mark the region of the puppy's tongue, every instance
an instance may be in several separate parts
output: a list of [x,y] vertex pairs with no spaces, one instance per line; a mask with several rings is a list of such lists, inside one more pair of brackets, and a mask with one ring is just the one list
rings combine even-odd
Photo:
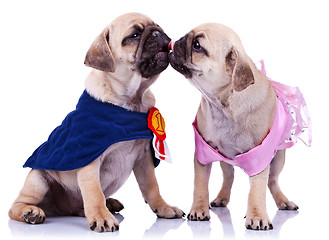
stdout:
[[174,51],[174,47],[175,43],[174,41],[171,41],[168,46],[169,50]]

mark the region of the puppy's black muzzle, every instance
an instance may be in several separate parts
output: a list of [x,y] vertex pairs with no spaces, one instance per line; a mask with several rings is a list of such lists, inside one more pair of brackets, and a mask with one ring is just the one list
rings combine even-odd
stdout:
[[186,61],[187,61],[187,37],[185,36],[176,41],[175,43],[173,51],[175,56],[175,58],[180,59]]
[[137,62],[137,67],[143,77],[148,78],[160,73],[167,68],[169,64],[169,60],[168,53],[169,55],[169,50],[168,46],[171,40],[164,32],[161,28],[156,25],[150,25],[145,27],[140,43],[139,48],[140,53],[138,54],[139,58]]
[[175,42],[173,51],[169,54],[169,61],[171,66],[176,70],[182,74],[187,78],[191,78],[192,77],[192,73],[186,65],[189,60],[190,62],[191,55],[188,46],[188,37],[184,36],[177,41]]
[[163,30],[157,27],[146,27],[143,35],[146,35],[145,40],[142,48],[143,50],[142,57],[150,57],[159,52],[165,52],[169,53],[169,51],[168,46],[171,40],[163,31]]

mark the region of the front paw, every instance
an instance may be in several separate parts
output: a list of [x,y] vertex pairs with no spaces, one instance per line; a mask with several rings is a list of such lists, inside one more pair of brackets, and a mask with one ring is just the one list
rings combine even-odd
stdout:
[[167,205],[162,205],[164,206],[159,206],[154,208],[153,211],[157,216],[157,217],[162,218],[172,219],[177,218],[181,218],[185,216],[185,213],[181,210],[179,208]]
[[247,229],[256,230],[268,230],[273,229],[273,225],[271,221],[267,215],[266,213],[264,216],[246,216],[246,220],[245,225]]
[[87,217],[87,219],[89,227],[92,231],[101,232],[113,232],[117,230],[119,230],[119,223],[117,219],[108,211],[105,211],[108,213],[100,212],[100,214],[89,217]]
[[209,206],[207,205],[208,206],[198,207],[192,207],[191,211],[190,212],[187,217],[189,219],[187,220],[196,221],[208,221],[210,219]]

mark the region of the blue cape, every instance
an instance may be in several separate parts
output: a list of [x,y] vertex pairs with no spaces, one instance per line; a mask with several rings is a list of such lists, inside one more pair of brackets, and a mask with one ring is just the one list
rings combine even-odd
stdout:
[[[60,126],[53,130],[46,142],[36,149],[32,155],[26,162],[23,167],[28,167],[36,169],[41,169],[59,171],[65,171],[80,168],[87,165],[96,159],[111,145],[118,142],[139,139],[153,139],[153,133],[148,127],[147,120],[148,114],[146,113],[131,111],[115,105],[98,101],[92,97],[85,91],[84,91],[80,98],[75,110],[68,114]],[[159,160],[154,157],[154,166],[159,165]]]

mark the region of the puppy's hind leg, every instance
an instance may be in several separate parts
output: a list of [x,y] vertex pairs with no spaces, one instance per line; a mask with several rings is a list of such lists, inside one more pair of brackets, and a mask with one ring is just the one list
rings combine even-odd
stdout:
[[9,212],[9,217],[12,219],[32,224],[36,224],[43,223],[45,219],[46,215],[42,209],[36,206],[36,205],[42,201],[47,192],[49,188],[47,181],[44,176],[41,170],[32,169],[28,175],[25,181],[24,185],[17,198],[14,202]]
[[280,174],[283,168],[285,161],[285,150],[280,150],[282,151],[278,151],[271,163],[270,166],[270,172],[269,177],[268,186],[276,203],[276,204],[280,210],[297,210],[298,206],[294,203],[288,200],[288,199],[282,192],[279,186],[278,181],[279,174]]
[[220,162],[221,167],[223,172],[223,182],[222,187],[220,191],[215,200],[212,201],[211,204],[212,207],[226,207],[230,200],[231,190],[234,178],[234,167],[231,165],[225,162]]

